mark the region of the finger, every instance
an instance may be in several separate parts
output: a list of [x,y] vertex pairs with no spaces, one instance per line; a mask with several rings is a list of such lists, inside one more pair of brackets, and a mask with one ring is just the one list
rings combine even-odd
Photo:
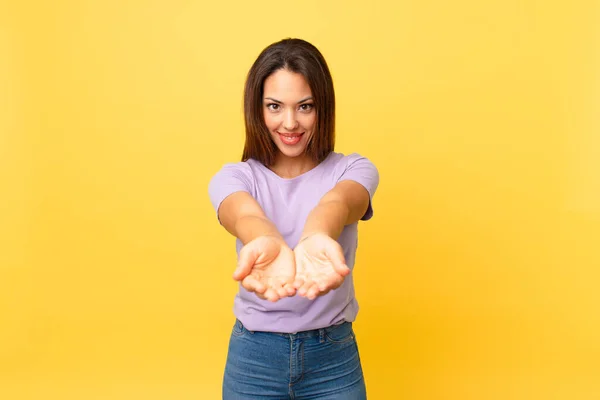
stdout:
[[250,292],[254,292],[254,286],[251,284],[249,279],[248,278],[244,278],[241,282],[242,287],[246,290]]
[[305,281],[302,286],[298,289],[298,294],[301,296],[306,296],[309,290],[314,284],[314,282],[309,280],[310,281]]
[[[244,280],[246,281],[250,278],[250,285],[248,285],[253,293],[259,298],[265,300],[266,300],[264,293],[267,289],[266,285],[256,278],[254,277],[248,277]],[[258,286],[260,290],[261,291],[257,290],[256,286]]]
[[244,278],[242,282],[242,286],[247,290],[251,292],[255,292],[261,294],[263,294],[267,288],[265,284],[251,275],[249,275]]
[[319,292],[323,292],[327,290],[329,290],[331,285],[327,282],[325,281],[321,281],[317,283],[316,282],[317,290],[318,288]]
[[344,276],[334,273],[332,273],[328,278],[328,280],[319,283],[319,288],[322,292],[327,290],[328,291],[334,289],[336,289],[341,286],[344,280]]
[[292,283],[286,283],[284,287],[287,292],[287,295],[291,297],[292,296],[296,293],[296,289],[293,285]]
[[293,285],[293,286],[295,289],[299,289],[304,283],[305,282],[303,278],[298,277],[294,280]]
[[268,300],[272,302],[275,302],[280,299],[277,293],[274,289],[270,288],[268,288],[264,293],[265,298]]
[[305,271],[304,265],[302,259],[296,255],[295,258],[295,274],[296,274],[295,278],[293,282],[293,286],[294,288],[298,289],[303,285],[305,280],[302,272]]
[[255,293],[256,296],[263,300],[267,300],[265,296],[259,293]]
[[335,271],[340,275],[345,276],[350,273],[350,269],[346,264],[342,249],[338,242],[333,242],[326,250],[326,254],[332,263]]
[[236,269],[233,275],[233,279],[239,281],[245,278],[251,271],[254,265],[260,254],[260,252],[253,243],[250,243],[241,249],[238,260],[238,264]]
[[311,287],[310,288],[307,293],[306,296],[309,300],[314,300],[320,293],[320,291],[318,285],[317,286],[316,284]]
[[287,297],[287,290],[282,286],[284,285],[284,281],[280,278],[272,278],[269,283],[270,288],[276,292],[279,298]]
[[288,296],[288,291],[283,286],[279,286],[273,289],[277,292],[277,293],[280,299]]

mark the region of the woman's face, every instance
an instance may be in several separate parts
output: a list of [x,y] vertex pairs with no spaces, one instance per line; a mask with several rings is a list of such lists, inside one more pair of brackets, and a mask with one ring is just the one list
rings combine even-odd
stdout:
[[303,75],[284,69],[279,69],[269,76],[264,82],[263,111],[264,120],[272,139],[282,154],[291,158],[303,155],[311,137],[314,131],[316,116],[311,90]]

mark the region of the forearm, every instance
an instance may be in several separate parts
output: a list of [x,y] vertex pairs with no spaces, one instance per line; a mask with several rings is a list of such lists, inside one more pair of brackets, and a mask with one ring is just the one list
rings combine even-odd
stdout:
[[236,221],[233,234],[242,241],[244,245],[256,238],[260,236],[272,236],[284,239],[278,231],[274,224],[266,217],[251,215],[241,217]]
[[301,240],[315,233],[323,233],[337,240],[343,230],[349,215],[350,210],[345,202],[336,200],[320,202],[309,214],[307,219],[301,236]]

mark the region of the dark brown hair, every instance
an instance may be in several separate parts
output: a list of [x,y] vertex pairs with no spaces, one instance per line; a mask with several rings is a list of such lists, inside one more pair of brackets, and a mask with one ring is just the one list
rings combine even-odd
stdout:
[[303,40],[289,38],[272,44],[263,50],[252,66],[247,77],[244,93],[244,108],[246,137],[242,160],[255,159],[270,167],[274,162],[278,150],[269,133],[264,121],[263,110],[263,92],[265,79],[276,71],[282,69],[286,69],[292,72],[302,74],[309,85],[312,93],[316,115],[315,131],[305,151],[317,162],[321,162],[334,150],[335,138],[334,130],[335,126],[335,97],[332,78],[324,57],[315,46]]

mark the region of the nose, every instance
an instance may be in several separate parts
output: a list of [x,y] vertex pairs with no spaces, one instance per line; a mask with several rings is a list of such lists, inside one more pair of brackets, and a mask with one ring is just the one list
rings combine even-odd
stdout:
[[296,115],[294,110],[289,110],[284,114],[283,126],[286,131],[292,131],[296,129],[298,125],[298,121],[296,119]]

